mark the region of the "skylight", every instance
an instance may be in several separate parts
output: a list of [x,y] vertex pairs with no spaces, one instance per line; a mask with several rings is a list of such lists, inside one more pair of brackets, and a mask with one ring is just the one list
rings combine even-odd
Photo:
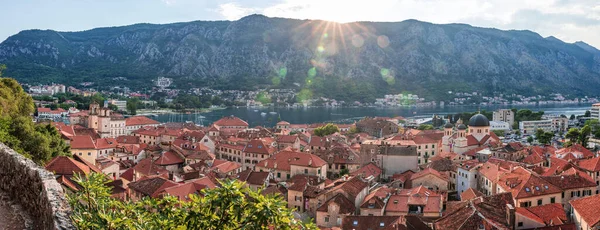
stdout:
[[546,185],[544,185],[545,190],[546,189],[548,189],[550,188]]
[[526,192],[530,192],[530,189],[529,188],[525,188]]
[[538,192],[540,189],[537,185],[535,188]]

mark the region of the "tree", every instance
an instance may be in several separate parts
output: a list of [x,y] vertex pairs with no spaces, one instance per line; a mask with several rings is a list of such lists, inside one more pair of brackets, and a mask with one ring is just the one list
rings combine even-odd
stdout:
[[569,117],[569,120],[573,120],[577,118],[576,117],[574,114],[570,114],[572,115]]
[[534,140],[532,136],[528,136],[527,141],[527,142],[531,144],[531,142],[532,144]]
[[579,138],[578,139],[579,143],[583,146],[586,147],[589,139],[589,135],[591,134],[591,127],[587,125],[586,125],[581,129]]
[[551,142],[554,135],[552,132],[543,132],[538,135],[536,135],[537,139],[540,144],[547,145]]
[[314,134],[321,137],[333,134],[334,133],[339,132],[339,128],[335,125],[330,123],[323,126],[319,127],[314,130]]
[[262,195],[261,190],[255,191],[236,180],[230,180],[220,181],[221,187],[201,191],[203,197],[193,194],[189,196],[190,201],[179,201],[176,197],[166,196],[160,199],[150,198],[145,198],[138,202],[120,201],[110,197],[110,189],[106,185],[109,181],[104,174],[91,173],[86,177],[76,174],[73,179],[82,187],[79,191],[67,197],[73,210],[71,217],[75,226],[79,229],[213,229],[306,229],[317,229],[313,223],[303,223],[295,220],[292,214],[292,210],[287,208],[286,204],[280,196],[270,195]]
[[[33,100],[22,88],[16,80],[7,78],[0,78],[0,141],[19,153],[31,159],[38,164],[43,164],[47,161],[56,156],[69,154],[69,149],[54,126],[47,124],[34,124],[30,116],[35,110]],[[6,67],[0,64],[0,76],[2,75],[1,70]]]
[[349,133],[350,134],[355,134],[359,132],[358,128],[356,126],[352,126],[351,128],[350,126]]
[[502,130],[493,130],[492,132],[497,136],[501,137],[504,136],[504,131]]
[[434,129],[433,125],[429,124],[422,124],[418,126],[418,129],[421,130],[432,130]]
[[570,128],[565,136],[565,138],[570,139],[568,140],[572,143],[577,143],[580,136],[580,132],[579,129],[575,128]]
[[139,98],[135,97],[133,97],[129,99],[128,98],[126,107],[128,112],[128,113],[132,115],[136,115],[137,113],[137,109],[140,102]]
[[591,117],[591,111],[589,110],[587,110],[584,115],[584,117]]

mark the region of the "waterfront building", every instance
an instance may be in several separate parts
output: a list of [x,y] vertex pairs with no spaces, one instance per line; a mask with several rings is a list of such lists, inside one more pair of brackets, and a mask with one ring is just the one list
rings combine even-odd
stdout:
[[493,121],[502,122],[507,122],[511,127],[514,123],[514,112],[510,109],[500,109],[498,110],[493,112]]

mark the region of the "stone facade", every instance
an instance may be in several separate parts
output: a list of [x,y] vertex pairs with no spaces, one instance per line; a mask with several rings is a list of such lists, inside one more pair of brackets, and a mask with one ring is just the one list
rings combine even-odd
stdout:
[[58,183],[52,173],[47,171],[30,160],[17,153],[0,142],[0,188],[16,202],[20,205],[33,221],[32,229],[75,229],[70,220],[71,210],[65,197],[62,187]]

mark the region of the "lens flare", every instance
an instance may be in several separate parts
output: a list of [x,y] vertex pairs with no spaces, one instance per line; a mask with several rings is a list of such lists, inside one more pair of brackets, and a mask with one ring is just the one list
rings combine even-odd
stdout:
[[285,78],[287,74],[287,69],[286,67],[282,67],[281,69],[280,67],[279,73],[279,77],[281,78]]
[[388,37],[384,35],[380,35],[382,36],[378,36],[377,41],[378,46],[382,48],[384,48],[388,47],[390,42]]
[[325,48],[322,46],[318,46],[317,49],[318,52],[323,53],[321,52],[325,51]]
[[356,34],[352,36],[352,45],[358,48],[362,47],[364,43],[364,39],[360,35]]
[[383,68],[380,71],[380,73],[382,77],[383,80],[389,84],[387,85],[394,85],[395,83],[395,77],[392,72],[392,71],[388,70],[390,69]]
[[317,72],[316,68],[314,67],[313,67],[309,69],[307,73],[308,77],[313,78],[316,76]]

